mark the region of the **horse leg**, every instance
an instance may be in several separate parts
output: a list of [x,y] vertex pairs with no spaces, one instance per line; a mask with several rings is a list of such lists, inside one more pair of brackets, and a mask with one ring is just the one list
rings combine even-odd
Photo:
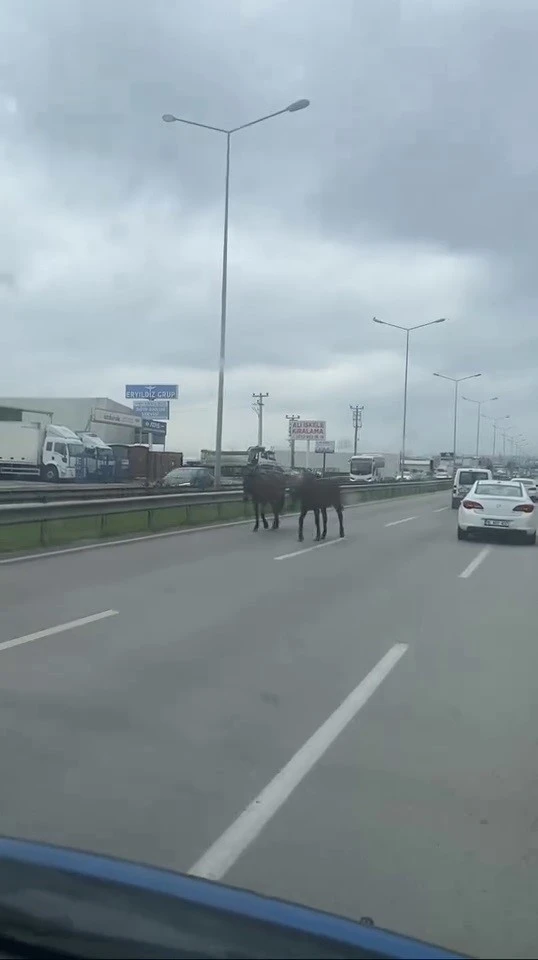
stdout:
[[320,522],[319,524],[320,511],[319,507],[314,507],[314,513],[316,532],[315,540],[319,542],[321,538],[320,529]]
[[341,505],[335,508],[337,513],[339,522],[339,535],[341,539],[345,536],[343,520],[343,509]]
[[304,540],[303,528],[304,518],[307,512],[306,509],[302,508],[299,518],[298,529],[298,538],[299,542],[303,542]]
[[261,516],[263,524],[264,529],[267,530],[269,526],[268,522],[265,515],[264,510],[265,504],[261,504]]
[[253,500],[254,511],[255,515],[255,523],[253,528],[253,532],[254,532],[258,531],[259,527],[259,504],[257,500]]
[[321,507],[321,514],[323,523],[323,527],[321,537],[322,540],[325,540],[327,535],[327,511],[326,507]]
[[279,529],[280,523],[280,515],[283,511],[285,506],[285,493],[276,503],[273,507],[274,518],[273,525],[273,529]]

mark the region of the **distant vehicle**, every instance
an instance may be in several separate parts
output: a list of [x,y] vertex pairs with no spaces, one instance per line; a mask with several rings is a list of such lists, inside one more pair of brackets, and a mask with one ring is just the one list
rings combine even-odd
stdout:
[[513,480],[521,483],[525,488],[530,497],[533,502],[538,502],[538,488],[536,483],[534,479],[520,476],[515,476]]
[[[266,463],[276,463],[274,451],[262,447],[250,447],[244,450],[222,450],[221,455],[221,486],[241,486],[246,468],[254,461]],[[215,451],[202,448],[198,464],[209,470],[214,474],[215,462]]]
[[40,479],[52,483],[60,481],[74,481],[82,479],[84,446],[78,436],[69,428],[58,425],[16,421],[0,421],[0,477],[15,477],[29,479]]
[[84,446],[84,470],[86,480],[97,482],[112,481],[115,477],[115,457],[112,447],[107,444],[96,434],[87,432],[77,431],[77,434]]
[[468,468],[462,467],[457,469],[454,479],[451,504],[453,509],[457,509],[460,503],[467,494],[475,482],[481,480],[492,480],[492,471],[485,468]]
[[434,474],[434,479],[439,480],[446,480],[450,479],[451,475],[449,473],[446,469],[437,469]]
[[537,523],[535,507],[523,483],[518,481],[497,481],[491,480],[477,480],[459,505],[457,536],[459,540],[467,539],[470,534],[494,530],[500,533],[517,533],[529,544],[535,544]]
[[210,470],[200,467],[179,467],[172,470],[164,476],[161,482],[163,487],[173,487],[204,491],[211,490],[214,486],[214,478]]
[[393,476],[397,473],[399,459],[397,455],[369,454],[358,454],[352,456],[350,460],[350,483],[356,482],[369,483],[382,481],[388,475]]

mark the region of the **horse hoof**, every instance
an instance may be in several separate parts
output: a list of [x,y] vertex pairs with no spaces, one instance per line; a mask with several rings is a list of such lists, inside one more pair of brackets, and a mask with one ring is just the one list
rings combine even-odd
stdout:
[[304,542],[304,537],[302,536],[298,536],[298,542]]
[[322,539],[321,538],[319,535],[314,538],[315,543],[316,542],[318,542]]
[[322,534],[321,539],[321,540],[325,540],[327,535],[326,534],[327,533]]

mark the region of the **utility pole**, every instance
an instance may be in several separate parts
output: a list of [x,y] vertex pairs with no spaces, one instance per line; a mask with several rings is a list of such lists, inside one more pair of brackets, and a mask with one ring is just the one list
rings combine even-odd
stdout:
[[352,421],[354,429],[354,435],[353,454],[357,455],[358,437],[358,433],[362,426],[362,411],[364,410],[364,406],[357,405],[350,405],[350,409],[352,412]]
[[295,465],[295,440],[292,436],[291,431],[292,427],[291,426],[292,422],[296,421],[300,419],[300,415],[294,415],[286,415],[286,419],[288,420],[288,434],[290,446],[290,468],[293,469]]
[[258,446],[262,446],[263,440],[263,415],[264,399],[268,397],[269,393],[258,392],[260,393],[253,393],[252,396],[254,399],[253,409],[258,418]]

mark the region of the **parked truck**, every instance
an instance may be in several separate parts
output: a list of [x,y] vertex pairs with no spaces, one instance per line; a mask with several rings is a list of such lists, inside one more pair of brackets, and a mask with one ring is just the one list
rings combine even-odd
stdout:
[[75,433],[66,427],[50,424],[27,423],[18,421],[0,421],[0,477],[7,478],[41,479],[48,482],[75,481],[82,479],[84,446]]

